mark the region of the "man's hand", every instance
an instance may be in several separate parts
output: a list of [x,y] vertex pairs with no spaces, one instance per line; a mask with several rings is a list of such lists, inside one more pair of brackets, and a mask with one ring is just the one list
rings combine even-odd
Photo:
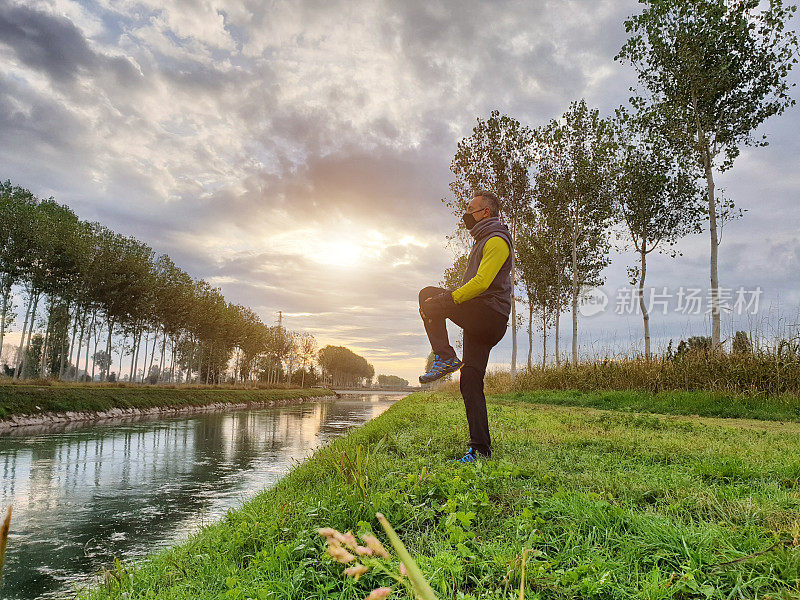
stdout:
[[440,314],[444,314],[447,310],[455,305],[450,291],[446,291],[426,299],[423,303],[423,307],[419,310],[423,318],[429,318]]

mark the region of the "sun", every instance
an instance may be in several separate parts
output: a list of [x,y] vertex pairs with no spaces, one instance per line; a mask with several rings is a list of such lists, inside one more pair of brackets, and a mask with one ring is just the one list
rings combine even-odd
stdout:
[[358,245],[352,242],[344,240],[334,240],[330,241],[325,241],[320,244],[319,252],[315,256],[316,260],[321,263],[327,265],[345,267],[351,267],[357,264],[362,252],[362,248]]

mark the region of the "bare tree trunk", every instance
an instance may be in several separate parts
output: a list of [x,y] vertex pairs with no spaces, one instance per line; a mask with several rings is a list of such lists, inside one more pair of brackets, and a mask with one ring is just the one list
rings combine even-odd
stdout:
[[37,293],[34,299],[30,318],[30,322],[27,336],[27,340],[24,346],[24,350],[22,356],[22,362],[20,368],[20,377],[24,372],[27,361],[27,351],[31,341],[33,328],[34,328],[36,312],[40,294]]
[[515,378],[516,372],[517,346],[517,330],[516,311],[515,288],[516,276],[515,267],[514,250],[512,247],[511,252],[511,312],[512,334],[512,346],[511,369],[511,378]]
[[555,352],[556,366],[560,366],[560,350],[559,346],[560,342],[560,316],[561,308],[556,310],[555,331]]
[[96,361],[98,342],[99,344],[99,335],[94,335],[94,344],[92,358],[92,366],[91,381],[93,382],[95,377],[96,367],[97,359]]
[[176,346],[174,336],[171,340],[171,352],[170,375],[170,382],[174,382],[175,360],[176,350]]
[[133,381],[133,357],[135,352],[136,338],[136,330],[135,325],[132,336],[131,353],[131,359],[129,365],[129,378],[128,380],[131,384]]
[[75,371],[74,376],[70,379],[77,382],[79,375],[81,354],[84,335],[86,327],[86,314],[88,311],[88,306],[83,312],[83,316],[80,320],[80,336],[78,341],[77,350],[77,354],[75,364]]
[[122,360],[125,355],[125,331],[123,328],[122,335],[122,347],[119,351],[119,369],[117,369],[117,381],[122,381]]
[[58,380],[62,379],[64,367],[64,363],[66,362],[69,336],[69,318],[70,314],[68,309],[67,314],[67,321],[65,330],[65,334],[61,341],[59,348],[58,365]]
[[546,343],[547,337],[547,318],[546,307],[543,305],[542,310],[543,338],[542,336],[543,345],[542,368],[543,372],[546,367],[546,358],[547,354],[546,351],[547,347]]
[[73,330],[70,339],[68,354],[66,357],[66,361],[62,360],[62,363],[58,379],[63,380],[65,375],[64,363],[71,365],[74,347],[75,337],[76,335],[80,312],[80,306],[76,301],[75,314],[75,318],[73,322]]
[[108,380],[110,377],[110,370],[112,366],[113,362],[112,357],[112,339],[114,323],[113,319],[109,318],[109,327],[106,345],[106,349],[108,364],[106,371],[105,379]]
[[146,363],[146,356],[147,346],[149,338],[149,332],[143,326],[139,333],[135,358],[134,374],[134,380],[137,384],[140,380],[138,372],[139,358],[141,354],[141,348],[142,338],[144,334],[145,347],[144,360]]
[[197,384],[201,383],[202,373],[202,366],[204,357],[204,353],[202,343],[201,341],[198,345],[198,357],[197,380]]
[[28,303],[26,309],[26,313],[22,333],[16,355],[14,379],[18,379],[21,375],[22,351],[29,320],[33,297],[31,292],[28,298]]
[[208,366],[205,381],[206,385],[210,384],[209,383],[209,379],[211,370],[212,359],[213,355],[213,340],[210,345],[208,361]]
[[162,338],[162,344],[160,354],[159,368],[159,372],[158,383],[163,379],[164,366],[165,360],[165,351],[167,335],[166,328],[164,328]]
[[[202,344],[196,343],[194,346],[198,355],[197,380],[199,384],[200,380],[202,367],[202,360],[203,356],[202,349]],[[189,375],[190,377],[191,372],[190,370]]]
[[644,296],[644,285],[646,274],[646,258],[645,243],[643,239],[640,252],[641,262],[641,271],[639,283],[639,305],[642,312],[644,331],[644,337],[645,357],[646,361],[650,361],[651,355],[651,343],[649,323],[649,315],[645,305]]
[[152,346],[150,360],[145,373],[145,377],[149,377],[153,365],[154,359],[155,350],[157,343],[158,334],[159,332],[157,328],[154,331],[153,345]]
[[528,298],[529,313],[528,330],[529,344],[527,362],[528,370],[531,371],[532,369],[532,348],[533,344],[532,339],[532,329],[533,307],[533,302],[531,297],[529,293]]
[[578,287],[577,260],[577,245],[576,234],[573,232],[572,255],[572,364],[577,367],[578,357],[578,346],[577,342],[578,320],[578,296],[579,292]]
[[715,193],[715,186],[711,161],[711,153],[708,142],[699,119],[696,95],[692,89],[692,100],[698,137],[707,185],[708,209],[710,237],[710,275],[712,314],[712,347],[716,350],[720,350],[721,334],[719,296],[718,253],[719,242],[718,238]]
[[122,346],[120,350],[120,355],[117,381],[122,381],[122,372],[123,360],[125,344],[125,335],[123,330],[122,342]]
[[46,358],[52,325],[52,315],[53,303],[51,299],[48,311],[48,317],[42,347],[40,369],[40,373],[39,374],[41,378],[45,377],[46,364],[47,360]]
[[84,372],[88,377],[88,370],[89,352],[91,344],[92,335],[96,318],[96,308],[92,313],[92,318],[90,326],[88,330],[87,337],[87,345],[85,357],[85,365]]
[[721,332],[719,294],[718,255],[718,248],[719,244],[718,237],[715,200],[715,186],[710,162],[708,148],[704,153],[705,170],[708,189],[708,197],[710,233],[710,276],[712,311],[712,344],[715,349],[720,349],[721,339]]
[[6,316],[8,312],[8,307],[11,287],[10,282],[3,285],[2,292],[3,299],[2,300],[2,313],[0,313],[0,357],[2,356],[2,352],[5,333],[6,321]]
[[[145,330],[145,347],[143,357],[143,373],[141,378],[139,381],[140,383],[144,383],[145,372],[146,368],[147,360],[147,356],[149,341],[149,330]],[[138,369],[138,349],[137,352],[136,363]]]
[[135,383],[136,374],[135,371],[141,337],[141,331],[137,331],[137,327],[134,327],[134,331],[131,352],[131,362],[129,378],[130,383]]

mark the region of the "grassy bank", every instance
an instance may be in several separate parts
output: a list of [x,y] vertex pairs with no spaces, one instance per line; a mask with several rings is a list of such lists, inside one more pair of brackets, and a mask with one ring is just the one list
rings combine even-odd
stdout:
[[[107,576],[102,587],[82,593],[81,598],[318,598],[363,599],[371,589],[395,582],[370,570],[358,581],[342,577],[342,566],[322,554],[326,544],[316,531],[321,527],[374,532],[386,543],[374,515],[381,511],[394,525],[441,599],[518,598],[523,550],[528,550],[525,598],[797,598],[800,585],[800,423],[647,415],[572,406],[539,405],[513,398],[492,398],[488,408],[494,448],[493,461],[457,466],[447,461],[462,452],[467,432],[462,398],[441,392],[415,394],[397,402],[383,415],[318,451],[275,486],[181,544],[134,565],[123,565]],[[406,597],[399,589],[390,597]]]
[[744,418],[764,420],[791,421],[800,421],[800,398],[792,396],[769,398],[696,391],[695,392],[667,391],[654,394],[640,391],[548,391],[540,390],[527,392],[519,392],[497,396],[505,400],[566,406],[577,406],[620,411],[675,415],[682,414],[724,418]]
[[15,415],[32,415],[48,412],[91,411],[104,411],[116,408],[137,408],[142,409],[158,407],[199,406],[218,402],[244,403],[328,395],[333,395],[332,391],[325,389],[248,389],[204,386],[192,387],[85,385],[77,384],[41,385],[0,384],[0,420]]
[[[493,397],[506,402],[512,402],[582,407],[619,411],[673,415],[695,415],[707,417],[753,419],[783,421],[800,421],[800,397],[785,395],[770,397],[702,391],[688,391],[674,390],[655,393],[637,390],[531,390],[508,392],[499,392],[504,386],[495,386]],[[458,383],[451,382],[438,387],[440,391],[446,393],[457,393]]]
[[666,391],[701,391],[732,395],[744,395],[764,397],[795,396],[800,398],[800,350],[796,353],[780,353],[734,354],[699,352],[690,352],[657,357],[649,361],[635,355],[583,361],[574,366],[568,362],[557,366],[549,363],[544,369],[535,364],[533,369],[521,368],[512,381],[509,371],[492,373],[487,379],[488,389],[501,393],[534,390],[633,390],[655,393]]

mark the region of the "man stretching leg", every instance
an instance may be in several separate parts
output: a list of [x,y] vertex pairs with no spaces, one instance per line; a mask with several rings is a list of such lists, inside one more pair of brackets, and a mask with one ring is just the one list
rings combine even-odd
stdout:
[[[419,378],[421,383],[429,383],[461,368],[460,389],[464,401],[470,436],[470,444],[467,453],[459,462],[469,462],[480,456],[491,457],[491,445],[483,381],[490,351],[505,335],[512,301],[510,276],[513,246],[509,230],[498,218],[500,206],[498,197],[490,191],[476,191],[462,219],[474,240],[461,286],[452,292],[439,287],[425,287],[419,293],[420,314],[435,356],[431,369]],[[459,359],[449,342],[446,326],[447,317],[463,329],[463,362]]]

